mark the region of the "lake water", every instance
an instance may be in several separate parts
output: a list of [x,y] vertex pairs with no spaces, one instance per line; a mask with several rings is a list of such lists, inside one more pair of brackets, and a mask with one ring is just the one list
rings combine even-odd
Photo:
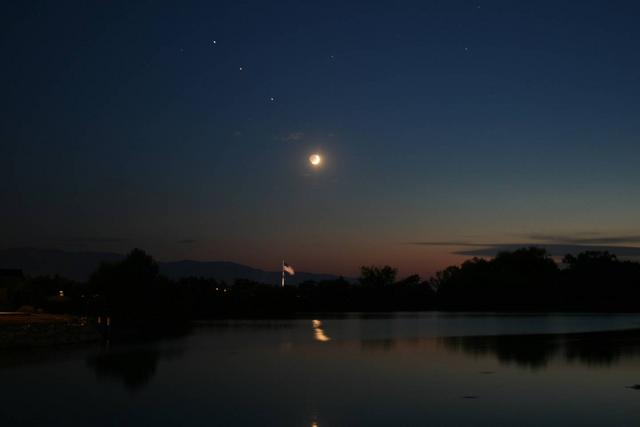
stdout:
[[125,426],[420,426],[640,426],[640,391],[628,387],[640,383],[640,315],[525,315],[445,313],[394,313],[370,315],[352,314],[337,318],[318,315],[310,318],[287,320],[237,320],[199,323],[185,336],[134,344],[99,344],[71,348],[0,352],[0,426]]

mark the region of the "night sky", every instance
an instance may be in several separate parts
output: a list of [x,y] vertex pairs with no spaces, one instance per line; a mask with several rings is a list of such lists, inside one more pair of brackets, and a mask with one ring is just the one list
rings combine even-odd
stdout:
[[[0,229],[2,247],[21,246],[123,252],[140,246],[159,259],[230,260],[276,271],[282,258],[301,270],[355,275],[360,265],[386,263],[400,268],[400,274],[428,274],[449,264],[511,244],[548,244],[560,250],[598,245],[607,247],[640,245],[640,3],[633,1],[441,1],[401,2],[323,2],[17,1],[2,5],[0,16],[1,87],[0,106]],[[312,168],[307,157],[316,152],[324,156],[322,167]]]

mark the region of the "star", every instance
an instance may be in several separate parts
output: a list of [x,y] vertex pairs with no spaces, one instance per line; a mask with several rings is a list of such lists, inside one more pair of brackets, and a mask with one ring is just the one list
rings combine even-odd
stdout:
[[239,71],[243,71],[243,67],[241,65],[239,68]]
[[217,43],[216,40],[212,40],[212,44],[215,45]]
[[274,103],[275,99],[274,97],[270,97],[269,99],[272,103],[273,101]]

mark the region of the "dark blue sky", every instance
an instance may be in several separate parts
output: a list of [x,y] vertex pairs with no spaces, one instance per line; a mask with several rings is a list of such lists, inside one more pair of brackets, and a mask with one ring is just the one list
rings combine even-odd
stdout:
[[[90,2],[17,2],[3,7],[0,19],[1,82],[0,112],[1,230],[5,245],[124,251],[139,245],[161,259],[226,259],[276,269],[282,256],[301,269],[354,274],[359,265],[384,262],[401,267],[401,273],[427,273],[459,259],[465,245],[531,243],[573,244],[584,236],[601,244],[640,245],[640,103],[640,4],[632,1],[450,1],[400,2]],[[315,151],[325,155],[323,167],[312,171],[306,158]]]

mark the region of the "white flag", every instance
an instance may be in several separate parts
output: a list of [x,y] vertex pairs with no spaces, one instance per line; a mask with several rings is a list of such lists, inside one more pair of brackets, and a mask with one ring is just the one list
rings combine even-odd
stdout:
[[283,270],[291,275],[294,275],[295,273],[294,269],[289,265],[287,263],[283,263]]

